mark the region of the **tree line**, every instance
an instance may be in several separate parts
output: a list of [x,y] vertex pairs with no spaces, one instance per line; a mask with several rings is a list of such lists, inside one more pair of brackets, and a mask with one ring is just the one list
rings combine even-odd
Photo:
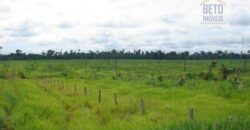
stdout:
[[86,58],[91,59],[115,59],[113,58],[120,59],[154,59],[158,60],[165,59],[177,59],[175,60],[182,59],[234,59],[250,59],[250,50],[246,53],[239,53],[224,51],[219,50],[214,52],[208,51],[207,52],[203,51],[191,53],[188,51],[178,52],[174,51],[166,52],[160,50],[156,51],[144,51],[140,50],[128,51],[122,50],[100,51],[93,51],[83,52],[79,50],[62,51],[48,50],[39,54],[31,53],[26,53],[21,50],[15,50],[17,51],[12,53],[1,55],[0,58],[2,60],[37,60],[58,59],[82,59]]

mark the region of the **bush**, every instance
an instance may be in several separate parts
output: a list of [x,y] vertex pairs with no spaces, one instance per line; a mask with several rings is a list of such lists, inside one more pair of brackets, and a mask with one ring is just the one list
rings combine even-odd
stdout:
[[6,70],[2,70],[0,73],[0,78],[5,79],[9,78],[8,77],[8,69],[4,69]]
[[22,72],[18,72],[19,77],[23,79],[26,79],[26,77],[24,73]]
[[182,75],[186,78],[184,79],[193,79],[197,76],[195,75],[197,74],[185,73]]
[[183,86],[185,82],[185,78],[184,77],[180,77],[178,81],[178,85]]
[[118,72],[117,75],[117,77],[122,77],[122,73],[120,72]]
[[229,77],[230,71],[226,66],[222,64],[220,70],[221,77],[223,80],[227,79],[228,75]]
[[164,76],[160,75],[158,76],[157,77],[158,81],[162,82],[163,81],[163,77]]
[[6,77],[6,75],[2,72],[0,72],[0,77],[1,79],[5,79]]
[[64,77],[67,77],[69,75],[65,72],[64,72],[60,74]]
[[236,88],[240,88],[241,83],[238,77],[235,77],[229,80],[232,85],[232,87]]
[[213,73],[209,72],[202,72],[200,73],[199,74],[199,78],[203,79],[204,80],[212,80],[213,79],[214,81],[215,78]]
[[212,72],[213,68],[215,68],[217,64],[217,62],[215,61],[211,61],[210,65],[209,66],[209,71]]

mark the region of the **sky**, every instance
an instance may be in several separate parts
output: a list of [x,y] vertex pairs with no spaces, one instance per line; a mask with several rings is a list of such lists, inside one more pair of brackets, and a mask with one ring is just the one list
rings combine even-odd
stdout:
[[0,0],[0,44],[3,48],[0,52],[5,53],[15,52],[16,49],[20,49],[25,52],[32,53],[39,53],[51,49],[59,51],[63,51],[72,49],[84,51],[93,50],[106,51],[114,49],[129,51],[137,50],[138,49],[145,50],[180,51],[188,51],[193,52],[202,50],[207,51],[226,50],[236,52],[240,52],[242,48],[242,38],[244,35],[244,45],[243,52],[250,50],[250,0],[224,0],[224,9],[223,13],[224,20],[223,24],[201,24],[203,12],[201,4],[204,0]]

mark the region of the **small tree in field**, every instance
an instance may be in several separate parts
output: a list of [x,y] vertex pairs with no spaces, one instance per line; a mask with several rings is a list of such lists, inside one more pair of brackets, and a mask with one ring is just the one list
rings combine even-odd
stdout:
[[118,68],[116,56],[117,53],[116,50],[112,50],[112,52],[111,52],[113,56],[115,65],[115,71],[117,77],[118,75]]
[[227,79],[228,75],[229,77],[230,72],[226,66],[222,64],[220,69],[221,77],[223,80]]
[[188,55],[189,57],[189,53],[190,52],[186,51],[181,54],[184,60],[183,70],[186,71],[186,62]]
[[85,69],[85,78],[87,78],[87,71],[88,61],[88,57],[86,52],[85,57],[85,67],[84,65]]
[[212,73],[213,69],[216,67],[217,63],[216,61],[212,61],[209,66],[209,73]]

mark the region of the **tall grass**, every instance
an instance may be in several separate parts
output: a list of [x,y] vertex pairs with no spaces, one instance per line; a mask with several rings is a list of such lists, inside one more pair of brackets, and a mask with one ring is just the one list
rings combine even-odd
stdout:
[[[198,130],[246,130],[250,128],[250,100],[250,92],[249,88],[250,84],[250,79],[249,72],[245,72],[242,82],[243,88],[241,89],[234,88],[228,80],[205,80],[197,78],[193,78],[185,79],[185,83],[182,86],[178,85],[178,78],[183,72],[183,68],[182,61],[162,61],[160,65],[157,61],[131,60],[119,60],[117,63],[121,75],[117,78],[111,61],[109,65],[104,60],[88,60],[88,78],[84,78],[84,62],[76,60],[66,61],[60,60],[58,61],[13,61],[18,65],[10,64],[6,61],[0,64],[1,70],[4,70],[3,65],[8,65],[8,72],[6,78],[0,78],[0,129],[33,130],[77,130],[81,129],[92,130],[126,130],[130,129],[141,130]],[[186,73],[196,74],[207,69],[209,65],[210,61],[186,61]],[[230,67],[240,66],[240,61],[227,62],[229,61],[218,61]],[[194,108],[194,120],[190,121],[188,115],[188,108]],[[64,81],[64,87],[60,86],[52,82],[48,83],[47,79],[59,81]],[[141,111],[141,98],[143,98],[145,105],[145,115]],[[100,88],[102,92],[102,100],[100,104],[98,101],[98,92]],[[24,72],[26,79],[19,77],[18,72]],[[114,103],[114,93],[117,93],[117,99],[118,105]],[[49,62],[53,62],[50,72],[47,69]],[[76,96],[74,90],[75,83],[77,86],[77,94]],[[84,88],[87,87],[87,96],[84,95]],[[218,68],[214,70],[215,75],[219,74]],[[162,76],[161,81],[156,77]],[[61,73],[67,73],[66,77]],[[12,74],[12,70],[17,71]]]

